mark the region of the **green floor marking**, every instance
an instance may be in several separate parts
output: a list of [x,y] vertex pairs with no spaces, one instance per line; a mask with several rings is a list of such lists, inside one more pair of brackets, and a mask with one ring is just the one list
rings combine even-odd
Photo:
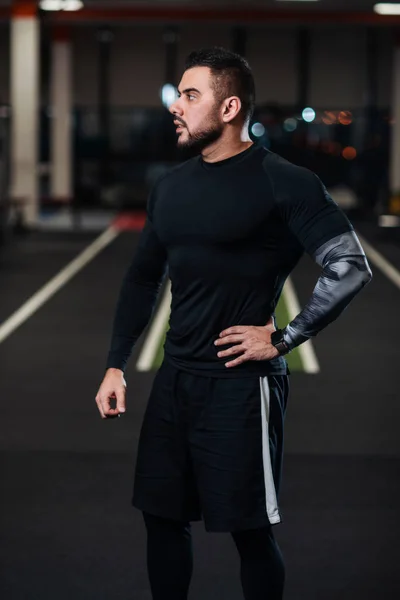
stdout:
[[[284,296],[284,294],[282,294],[275,311],[277,327],[282,328],[286,326],[291,320],[287,308]],[[286,357],[290,371],[304,371],[304,368],[298,347],[293,350]]]
[[[285,326],[290,320],[284,297],[284,295],[282,295],[276,310],[276,316],[277,326],[281,328]],[[286,356],[290,371],[303,371],[304,369],[300,354],[298,348],[297,348]],[[159,345],[152,369],[156,370],[160,367],[162,362],[164,353],[163,348],[165,341],[166,334],[169,328],[169,322],[166,325],[165,331]]]
[[165,342],[166,334],[169,328],[168,323],[164,333],[159,345],[155,359],[153,365],[152,369],[157,369],[161,366],[164,354],[163,349],[164,344]]

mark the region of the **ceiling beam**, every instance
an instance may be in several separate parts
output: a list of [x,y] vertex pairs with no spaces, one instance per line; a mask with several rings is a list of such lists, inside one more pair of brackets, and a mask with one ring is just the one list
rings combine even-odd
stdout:
[[[400,25],[400,15],[380,15],[372,11],[349,11],[287,10],[241,9],[221,9],[190,7],[132,7],[126,6],[115,8],[92,8],[86,7],[79,11],[73,12],[43,12],[46,21],[75,23],[92,22],[137,22],[146,23],[157,22],[161,23],[170,22],[202,22],[248,24],[278,24],[282,23],[305,24],[318,24],[391,25]],[[10,20],[12,16],[12,7],[0,7],[0,20]]]
[[223,9],[188,7],[127,7],[113,9],[89,8],[88,7],[76,12],[59,12],[51,14],[51,19],[59,21],[79,22],[86,21],[100,21],[175,22],[188,22],[245,23],[251,24],[266,23],[285,23],[290,22],[294,23],[313,24],[324,23],[392,25],[400,25],[400,15],[389,16],[376,14],[372,11],[346,11],[290,10],[234,9],[227,8]]

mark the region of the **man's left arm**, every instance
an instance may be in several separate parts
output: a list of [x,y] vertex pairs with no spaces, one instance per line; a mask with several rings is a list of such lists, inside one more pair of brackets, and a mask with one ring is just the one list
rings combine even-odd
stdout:
[[362,247],[348,219],[329,195],[325,187],[316,175],[308,171],[303,173],[302,184],[293,195],[285,194],[280,201],[280,211],[289,228],[305,249],[321,267],[322,271],[310,299],[303,309],[282,331],[282,340],[289,351],[317,334],[340,315],[350,302],[371,279],[372,274]]
[[297,177],[286,176],[281,178],[282,185],[274,185],[277,206],[282,218],[302,246],[323,269],[309,301],[300,313],[281,331],[276,332],[272,319],[264,326],[234,326],[222,331],[214,344],[219,347],[229,344],[237,344],[218,352],[218,357],[230,359],[224,364],[229,368],[235,367],[249,360],[270,360],[278,355],[286,353],[315,335],[337,318],[355,296],[371,279],[372,275],[364,252],[350,222],[329,195],[323,184],[316,175],[305,169],[296,170]]

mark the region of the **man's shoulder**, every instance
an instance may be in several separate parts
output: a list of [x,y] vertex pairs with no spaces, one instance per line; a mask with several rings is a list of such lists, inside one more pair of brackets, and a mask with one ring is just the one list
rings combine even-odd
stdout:
[[263,166],[264,170],[270,178],[274,186],[278,186],[285,189],[299,190],[299,186],[304,186],[315,185],[317,178],[314,172],[307,168],[293,163],[279,155],[269,150],[265,150],[265,154],[263,158]]
[[166,185],[168,188],[169,184],[170,184],[187,176],[196,166],[198,162],[198,157],[193,157],[183,162],[178,164],[171,167],[157,179],[154,185],[154,190],[162,190]]

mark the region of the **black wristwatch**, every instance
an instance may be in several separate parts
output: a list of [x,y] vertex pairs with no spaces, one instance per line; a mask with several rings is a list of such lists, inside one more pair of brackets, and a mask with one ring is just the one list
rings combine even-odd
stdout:
[[271,342],[273,346],[277,349],[280,355],[284,355],[288,353],[290,350],[286,343],[285,343],[283,335],[283,330],[279,329],[278,329],[271,334]]

